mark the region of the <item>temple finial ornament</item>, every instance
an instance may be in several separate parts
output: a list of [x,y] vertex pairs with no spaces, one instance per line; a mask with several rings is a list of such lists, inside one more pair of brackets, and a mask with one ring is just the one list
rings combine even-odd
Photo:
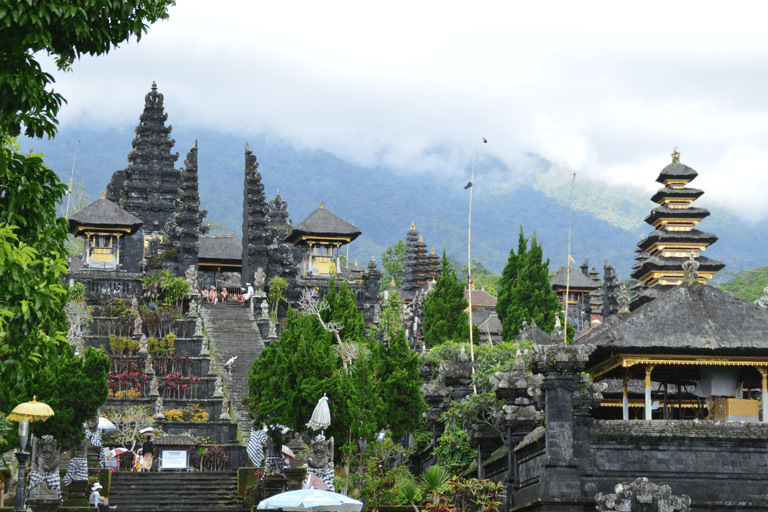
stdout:
[[157,85],[155,81],[153,81],[152,84],[151,89],[153,90],[157,90]]
[[411,227],[410,229],[412,230],[415,230],[415,224],[412,220]]
[[692,253],[688,260],[682,264],[684,272],[684,281],[691,283],[698,281],[698,273],[699,263],[694,258]]
[[325,202],[323,201],[321,201],[319,206],[321,209],[325,209]]
[[672,154],[671,153],[673,163],[679,163],[680,161],[680,154],[678,151],[676,145]]

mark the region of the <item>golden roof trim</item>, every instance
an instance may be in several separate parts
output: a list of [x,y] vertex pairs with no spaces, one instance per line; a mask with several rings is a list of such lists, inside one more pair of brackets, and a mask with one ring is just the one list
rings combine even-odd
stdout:
[[653,354],[617,354],[587,370],[593,379],[603,375],[618,367],[628,368],[638,365],[681,365],[704,366],[754,366],[759,367],[768,366],[768,356],[725,356],[703,355]]

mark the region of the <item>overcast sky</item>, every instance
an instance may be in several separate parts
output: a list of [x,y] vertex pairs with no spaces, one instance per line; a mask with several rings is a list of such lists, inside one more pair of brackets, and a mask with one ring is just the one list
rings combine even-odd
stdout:
[[[484,136],[490,141],[478,149],[511,165],[518,178],[536,170],[524,168],[525,154],[534,153],[573,169],[580,175],[657,190],[656,178],[677,145],[683,162],[700,172],[693,185],[706,191],[708,200],[728,204],[745,215],[768,216],[768,31],[765,26],[767,4],[760,2],[429,2],[289,2],[180,0],[170,11],[170,20],[153,25],[138,45],[134,40],[105,56],[79,60],[71,73],[56,73],[56,90],[69,99],[61,114],[62,128],[85,122],[101,125],[135,125],[153,79],[164,96],[170,124],[247,133],[265,132],[303,148],[322,148],[361,165],[384,163],[409,172],[447,173],[459,181],[465,177],[476,145]],[[55,71],[51,60],[42,57],[45,69]]]

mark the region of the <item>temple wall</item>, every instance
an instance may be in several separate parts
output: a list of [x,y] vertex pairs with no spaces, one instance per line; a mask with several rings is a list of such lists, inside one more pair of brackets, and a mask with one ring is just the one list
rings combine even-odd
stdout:
[[655,420],[651,421],[625,421],[601,420],[595,422],[590,430],[593,474],[585,476],[584,487],[588,494],[612,492],[616,483],[632,481],[643,476],[655,483],[670,485],[674,494],[687,494],[691,496],[694,510],[710,510],[706,504],[729,502],[756,505],[764,509],[768,508],[768,475],[765,470],[768,459],[768,424],[731,422]]

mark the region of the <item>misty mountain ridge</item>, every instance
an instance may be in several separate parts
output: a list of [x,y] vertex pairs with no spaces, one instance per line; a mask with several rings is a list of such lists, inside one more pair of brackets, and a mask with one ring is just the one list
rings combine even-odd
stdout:
[[[387,246],[405,238],[412,221],[428,246],[455,255],[460,262],[467,259],[469,190],[463,189],[471,170],[471,161],[467,163],[466,176],[441,177],[440,171],[411,173],[385,166],[359,166],[319,149],[297,149],[285,141],[263,134],[231,134],[205,129],[172,128],[179,157],[174,167],[180,168],[189,149],[198,141],[199,190],[202,208],[208,209],[207,220],[229,227],[237,237],[241,237],[245,142],[258,158],[267,202],[279,191],[296,226],[324,202],[329,210],[361,229],[363,233],[349,248],[350,261],[365,266],[373,255],[380,266],[380,256]],[[521,223],[527,236],[535,233],[550,261],[550,272],[567,263],[568,210],[573,172],[533,154],[518,168],[510,168],[495,157],[479,157],[476,167],[472,219],[472,259],[480,260],[493,273],[501,273],[512,247],[516,248]],[[642,221],[656,205],[650,201],[650,194],[637,188],[613,185],[577,176],[573,200],[571,254],[579,265],[586,257],[602,276],[604,258],[615,267],[621,279],[628,279],[637,243],[653,229]],[[81,140],[74,168],[75,183],[84,178],[91,202],[98,198],[109,182],[114,171],[125,168],[134,135],[134,126],[102,130],[96,127],[64,125],[54,140],[18,139],[23,151],[44,152],[44,161],[66,182],[70,179],[77,140]],[[699,227],[721,238],[706,251],[706,256],[724,261],[728,275],[768,264],[768,241],[756,224],[748,224],[723,208],[707,206],[705,198],[694,203],[710,210],[711,214]]]

